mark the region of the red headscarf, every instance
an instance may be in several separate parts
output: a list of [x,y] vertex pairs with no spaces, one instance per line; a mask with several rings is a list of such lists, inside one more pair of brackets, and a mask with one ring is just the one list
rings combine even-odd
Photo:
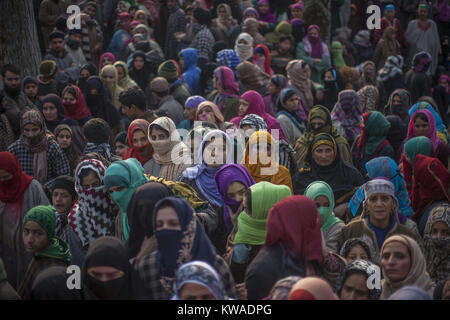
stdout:
[[6,152],[0,152],[0,168],[12,174],[12,178],[8,180],[0,182],[0,201],[7,203],[18,203],[18,211],[19,217],[21,212],[24,193],[28,187],[31,182],[33,178],[22,171],[20,163],[16,157],[16,156],[9,152],[5,151]]
[[422,155],[416,155],[414,162],[414,168],[412,200],[412,207],[415,213],[415,218],[420,217],[426,207],[431,204],[443,200],[450,201],[450,196],[448,192],[448,189],[450,185],[450,174],[440,160],[435,158]]
[[315,260],[320,263],[323,261],[322,250],[321,220],[314,201],[307,197],[302,195],[296,195],[284,199],[276,204],[270,211],[267,223],[267,232],[264,246],[271,246],[280,243],[285,247],[291,257],[295,259],[304,258],[307,262]]
[[126,150],[124,155],[122,159],[125,160],[129,158],[135,158],[144,166],[145,163],[152,158],[153,154],[153,149],[150,142],[146,145],[142,147],[135,147],[133,144],[133,136],[134,132],[138,130],[142,130],[147,137],[148,135],[148,131],[150,124],[149,122],[143,119],[135,119],[129,126],[127,135],[128,139],[128,144],[130,148]]
[[263,53],[265,57],[264,68],[264,70],[263,71],[271,76],[273,75],[273,70],[271,69],[271,65],[270,54],[269,50],[266,45],[260,44],[255,47],[253,55],[253,64],[256,64],[256,60],[257,58],[256,54],[259,53]]
[[63,107],[64,111],[64,117],[67,118],[77,120],[82,120],[92,115],[87,105],[83,94],[77,86],[73,85],[68,85],[63,91],[62,96],[63,98],[66,91],[70,92],[71,94],[75,93],[76,102],[74,103],[66,102],[62,102]]

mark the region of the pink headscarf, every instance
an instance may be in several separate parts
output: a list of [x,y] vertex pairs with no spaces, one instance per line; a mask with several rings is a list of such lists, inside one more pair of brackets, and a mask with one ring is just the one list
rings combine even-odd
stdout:
[[287,141],[283,131],[279,123],[275,118],[265,111],[265,105],[263,99],[259,93],[253,90],[249,90],[242,94],[240,98],[246,100],[249,104],[248,108],[245,113],[234,118],[230,122],[234,123],[239,129],[241,120],[248,114],[254,114],[259,116],[263,118],[267,125],[268,132],[272,134],[271,129],[279,129],[279,139]]
[[221,66],[221,67],[216,68],[214,72],[215,77],[217,78],[223,90],[223,91],[219,93],[226,96],[235,97],[239,97],[240,92],[239,89],[238,85],[235,81],[235,79],[234,72],[229,68],[225,66]]
[[411,116],[409,124],[407,136],[406,141],[407,141],[412,138],[416,137],[416,135],[414,127],[414,118],[417,113],[421,113],[425,115],[426,116],[428,120],[428,124],[429,128],[427,136],[431,141],[433,145],[433,150],[434,148],[435,152],[439,144],[440,140],[437,135],[437,131],[436,124],[433,114],[428,110],[426,109],[422,109],[417,111]]
[[113,65],[116,60],[114,54],[110,53],[111,52],[107,52],[103,54],[102,54],[100,58],[99,66],[99,70],[102,70],[104,66],[103,63],[103,59],[106,57],[110,59],[111,61],[112,59],[112,63]]

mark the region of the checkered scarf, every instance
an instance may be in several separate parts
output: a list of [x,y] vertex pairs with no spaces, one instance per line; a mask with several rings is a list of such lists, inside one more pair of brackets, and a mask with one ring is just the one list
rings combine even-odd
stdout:
[[[75,189],[78,195],[78,200],[68,215],[68,222],[80,239],[83,246],[87,245],[99,237],[110,235],[114,235],[114,226],[115,214],[117,210],[115,206],[104,191],[104,177],[106,169],[100,161],[93,159],[88,159],[83,161],[77,166],[75,176]],[[92,188],[86,190],[82,188],[80,176],[81,171],[86,169],[92,169],[97,175],[101,182],[101,186]]]

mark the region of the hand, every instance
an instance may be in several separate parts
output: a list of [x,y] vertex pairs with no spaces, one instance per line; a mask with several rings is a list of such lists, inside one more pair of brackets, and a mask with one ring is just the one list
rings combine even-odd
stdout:
[[335,216],[341,219],[344,217],[347,207],[348,209],[348,204],[346,203],[342,203],[344,204],[338,205],[338,206],[334,208],[333,213],[334,211]]
[[155,236],[153,234],[153,236],[149,238],[146,235],[141,245],[141,248],[137,256],[136,257],[138,261],[143,257],[157,250],[157,241]]
[[227,208],[230,215],[230,219],[232,223],[233,226],[237,226],[237,219],[239,215],[244,209],[244,205],[242,202],[241,204],[237,210],[238,211],[234,212],[233,211],[227,204]]
[[247,290],[245,286],[245,282],[242,282],[244,283],[236,284],[236,288],[238,295],[239,296],[240,300],[247,300]]
[[80,17],[82,21],[86,21],[86,22],[91,20],[91,18],[88,14],[84,13],[82,13],[81,12]]

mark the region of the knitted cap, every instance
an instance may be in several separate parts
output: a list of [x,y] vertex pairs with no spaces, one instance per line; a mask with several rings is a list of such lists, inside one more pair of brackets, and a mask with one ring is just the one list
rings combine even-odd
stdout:
[[185,103],[185,107],[190,108],[197,109],[197,108],[199,105],[201,103],[205,101],[206,101],[206,99],[200,96],[192,96],[188,98]]
[[54,76],[57,72],[58,71],[58,67],[55,61],[51,60],[45,60],[41,62],[39,72],[40,70],[40,75],[44,76],[45,77],[50,77]]
[[377,177],[373,179],[364,184],[363,189],[364,189],[365,197],[366,199],[370,197],[372,195],[378,193],[387,194],[391,196],[395,199],[396,199],[395,191],[395,187],[393,183],[388,179],[384,177]]
[[157,92],[165,92],[169,90],[169,85],[166,79],[162,77],[156,77],[151,81],[150,86],[151,90]]
[[167,60],[162,63],[161,64],[158,69],[158,75],[161,77],[165,78],[168,82],[172,83],[176,81],[179,77],[178,67],[175,61],[171,60]]
[[39,205],[29,210],[23,219],[23,226],[29,221],[33,221],[37,223],[46,231],[48,240],[55,237],[56,220],[56,210],[53,206],[49,205],[43,206],[45,205]]
[[71,195],[74,199],[77,194],[75,188],[75,181],[73,177],[65,175],[64,175],[57,177],[54,181],[53,190],[58,189],[62,189],[67,190]]
[[50,33],[49,37],[49,41],[51,41],[51,40],[59,38],[59,39],[63,39],[65,38],[65,34],[63,32],[59,31],[52,31],[54,32]]

